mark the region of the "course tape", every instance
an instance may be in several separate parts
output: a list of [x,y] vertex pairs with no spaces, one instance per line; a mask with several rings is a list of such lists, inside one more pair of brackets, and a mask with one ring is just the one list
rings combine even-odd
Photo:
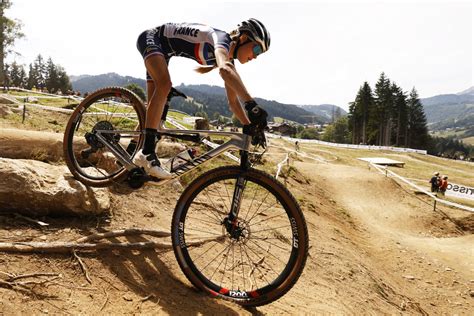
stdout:
[[471,212],[474,212],[474,208],[441,199],[440,200],[437,196],[423,188],[411,182],[397,174],[385,167],[382,167],[378,165],[371,163],[368,164],[373,167],[381,173],[387,176],[389,174],[402,181],[429,196],[434,200],[440,203],[458,208],[464,210]]
[[267,133],[266,135],[271,138],[280,138],[289,141],[293,142],[297,141],[301,143],[309,143],[325,145],[335,147],[355,149],[376,150],[383,150],[399,152],[404,152],[417,153],[426,155],[428,151],[424,150],[420,150],[408,148],[404,148],[388,146],[384,146],[362,145],[344,144],[334,143],[317,140],[301,139],[284,136],[281,136]]
[[[38,94],[50,97],[57,98],[61,98],[78,100],[82,100],[83,98],[75,96],[67,96],[69,95],[63,96],[55,94],[46,93],[42,92],[29,90],[21,88],[14,87],[10,87],[9,89],[19,91],[31,93]],[[36,96],[30,96],[33,97],[38,97]],[[20,97],[24,98],[23,96]]]
[[278,179],[278,177],[280,173],[282,167],[284,163],[288,161],[289,157],[289,155],[287,152],[285,159],[278,164],[277,166],[277,170],[275,178]]

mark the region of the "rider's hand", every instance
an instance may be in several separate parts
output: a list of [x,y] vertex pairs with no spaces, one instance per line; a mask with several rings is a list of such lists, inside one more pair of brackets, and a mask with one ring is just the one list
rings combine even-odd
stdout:
[[265,127],[260,127],[252,123],[251,124],[245,125],[243,127],[243,132],[244,134],[252,136],[252,138],[251,142],[253,146],[259,145],[263,147],[264,148],[266,148],[266,138],[264,133]]
[[255,101],[254,100],[250,100],[250,101],[245,102],[245,108],[247,111],[248,116],[251,123],[252,124],[262,129],[264,129],[267,125],[267,120],[268,114],[263,108],[259,107]]

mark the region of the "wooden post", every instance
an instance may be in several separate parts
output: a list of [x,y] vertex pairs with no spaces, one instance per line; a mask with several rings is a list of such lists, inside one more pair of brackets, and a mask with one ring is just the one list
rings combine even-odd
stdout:
[[26,117],[26,102],[27,98],[25,96],[24,100],[23,115],[22,119],[22,123],[23,125]]

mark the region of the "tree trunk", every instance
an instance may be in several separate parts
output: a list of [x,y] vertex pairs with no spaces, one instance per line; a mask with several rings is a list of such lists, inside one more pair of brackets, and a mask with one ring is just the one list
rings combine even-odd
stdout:
[[4,6],[3,2],[4,1],[0,2],[0,84],[4,84],[5,76],[4,67],[5,69],[4,62],[5,53],[4,50]]
[[390,117],[387,122],[386,129],[385,142],[385,146],[390,146],[391,144],[392,126],[392,120]]
[[366,138],[366,124],[367,119],[365,113],[363,118],[362,133],[362,143],[365,145],[367,141]]
[[399,146],[400,134],[400,123],[401,125],[400,119],[401,121],[400,115],[401,117],[400,111],[398,111],[397,121],[397,125],[396,140],[396,144],[394,144],[398,147]]

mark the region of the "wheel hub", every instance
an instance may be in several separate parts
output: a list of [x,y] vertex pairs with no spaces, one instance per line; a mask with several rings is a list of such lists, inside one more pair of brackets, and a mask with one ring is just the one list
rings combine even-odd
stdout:
[[[109,131],[113,131],[114,129],[113,125],[107,121],[101,121],[96,123],[91,132],[88,132],[84,135],[87,142],[91,147],[91,149],[95,151],[97,149],[105,147],[100,141],[96,135],[98,131],[102,131],[106,130]],[[119,142],[120,138],[120,134],[116,133],[105,133],[101,135],[108,141],[115,144]]]
[[230,238],[237,241],[245,243],[247,242],[251,234],[250,225],[245,221],[237,221],[236,223],[232,223],[226,218],[224,222],[227,232]]

